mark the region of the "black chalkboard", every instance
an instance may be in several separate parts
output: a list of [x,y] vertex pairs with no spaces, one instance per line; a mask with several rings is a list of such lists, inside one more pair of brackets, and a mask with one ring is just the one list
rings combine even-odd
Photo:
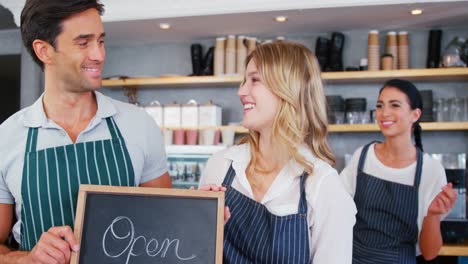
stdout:
[[81,185],[78,202],[75,226],[75,234],[80,241],[80,251],[72,256],[71,264],[106,263],[169,263],[197,264],[222,263],[223,220],[224,206],[224,193],[218,192],[207,192],[191,190],[183,190],[167,189]]

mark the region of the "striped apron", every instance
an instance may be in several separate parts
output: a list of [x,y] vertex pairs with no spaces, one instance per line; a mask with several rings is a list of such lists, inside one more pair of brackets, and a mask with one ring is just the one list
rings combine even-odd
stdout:
[[225,196],[226,205],[230,207],[231,217],[225,226],[224,237],[223,263],[227,264],[234,263],[292,263],[297,264],[310,263],[309,242],[309,233],[307,221],[307,205],[304,185],[307,174],[304,172],[301,176],[300,189],[300,198],[298,214],[294,214],[285,216],[277,216],[270,213],[265,206],[245,196],[230,186],[236,173],[231,165],[226,175],[223,184],[227,189]]
[[415,246],[418,239],[418,227],[417,223],[418,213],[418,191],[421,177],[422,163],[422,151],[417,147],[417,163],[413,186],[406,185],[384,180],[368,174],[364,173],[363,169],[368,149],[372,144],[372,142],[363,148],[359,161],[357,179],[356,190],[354,200],[358,210],[356,217],[356,223],[354,227],[353,246],[353,264],[416,264],[416,258],[415,256],[416,252]]
[[44,149],[37,152],[36,148],[38,135],[38,128],[29,128],[25,152],[25,159],[23,170],[21,192],[22,197],[21,220],[21,240],[20,249],[30,251],[37,243],[42,233],[54,226],[60,226],[67,225],[73,228],[78,192],[80,184],[112,185],[119,186],[135,186],[134,172],[132,163],[123,138],[114,120],[110,116],[106,120],[112,139],[73,144]]

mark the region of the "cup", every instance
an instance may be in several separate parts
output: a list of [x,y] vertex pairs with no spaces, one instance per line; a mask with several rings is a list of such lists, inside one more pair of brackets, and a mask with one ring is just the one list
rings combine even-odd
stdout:
[[344,124],[345,122],[345,112],[334,112],[335,122],[337,124]]
[[204,129],[200,131],[201,140],[200,144],[205,145],[213,145],[215,136],[215,130],[213,129]]
[[220,143],[221,137],[221,132],[220,130],[216,130],[214,135],[214,139],[213,143],[214,145],[218,145]]
[[225,53],[225,74],[231,74],[231,75],[236,73],[236,39],[234,35],[229,35],[226,42]]
[[466,98],[464,98],[464,121],[468,121],[468,97]]
[[189,145],[195,145],[197,144],[198,134],[198,130],[196,129],[185,130],[186,140],[186,144]]
[[371,71],[376,71],[380,69],[379,60],[380,47],[379,40],[379,32],[376,30],[371,30],[368,35],[368,70]]
[[173,135],[174,139],[173,143],[176,145],[184,145],[184,143],[185,131],[182,129],[175,129]]
[[393,68],[393,56],[390,54],[384,54],[381,59],[382,70],[392,70]]
[[163,132],[163,134],[165,145],[172,145],[173,139],[173,131],[170,129],[164,129]]
[[225,72],[225,46],[226,38],[222,37],[217,37],[216,40],[214,55],[214,75],[218,75],[216,76],[223,75]]
[[223,129],[222,132],[222,144],[225,145],[230,146],[234,144],[235,130],[233,129],[227,128],[229,129]]
[[398,66],[397,60],[398,56],[398,49],[396,32],[395,31],[391,31],[387,33],[386,38],[386,42],[385,53],[390,54],[393,56],[393,64],[392,68],[397,70]]
[[254,37],[248,37],[247,39],[246,37],[247,47],[247,54],[249,54],[254,50],[255,50],[257,43],[257,39]]
[[409,67],[409,55],[408,36],[408,32],[404,31],[402,31],[398,33],[398,39],[397,37],[398,43],[398,56],[397,61],[398,59],[398,68],[401,69],[408,69]]
[[236,46],[236,73],[240,75],[244,75],[245,69],[245,60],[247,56],[247,48],[245,44],[245,36],[238,36]]
[[463,98],[460,98],[457,97],[449,99],[449,103],[450,121],[456,122],[460,122],[464,120],[464,102]]

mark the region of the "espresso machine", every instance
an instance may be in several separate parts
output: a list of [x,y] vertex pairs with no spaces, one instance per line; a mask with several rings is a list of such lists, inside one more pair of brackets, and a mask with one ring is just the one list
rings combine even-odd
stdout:
[[432,154],[432,158],[439,160],[442,164],[444,166],[447,178],[447,182],[451,182],[453,184],[453,188],[457,191],[458,196],[453,209],[451,211],[441,223],[441,229],[444,242],[449,243],[463,243],[468,241],[468,227],[467,206],[466,187],[467,189],[466,172],[466,153],[451,153],[449,154]]

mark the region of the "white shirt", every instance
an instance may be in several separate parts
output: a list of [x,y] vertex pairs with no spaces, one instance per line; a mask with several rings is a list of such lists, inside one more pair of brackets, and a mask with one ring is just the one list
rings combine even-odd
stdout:
[[[309,239],[311,258],[314,264],[341,264],[352,263],[352,236],[355,219],[356,209],[352,199],[343,186],[335,169],[325,162],[315,157],[305,146],[300,146],[299,151],[306,159],[314,164],[314,174],[308,176],[305,185],[305,189],[308,213]],[[200,180],[200,185],[211,184],[221,185],[230,166],[231,162],[236,174],[231,186],[244,195],[254,200],[252,189],[247,179],[245,171],[250,161],[250,148],[248,144],[231,147],[215,154],[209,159]],[[264,196],[261,202],[272,214],[280,216],[298,213],[300,193],[300,177],[305,169],[296,162],[291,159],[288,164],[281,170]]]
[[[426,153],[424,153],[422,171],[418,197],[418,240],[424,218],[427,214],[430,204],[435,197],[446,183],[446,177],[444,168],[439,161],[433,159]],[[416,169],[416,162],[404,168],[392,168],[384,165],[376,156],[374,148],[375,144],[372,144],[368,150],[363,170],[365,173],[384,180],[412,186],[414,184],[414,180]],[[353,155],[351,160],[340,174],[342,180],[349,193],[354,197],[356,187],[357,171],[359,160],[363,147],[360,147]],[[420,255],[419,241],[416,248],[416,255]]]
[[[112,116],[118,127],[125,141],[134,170],[136,184],[140,184],[156,178],[167,172],[167,161],[161,132],[154,120],[143,110],[135,106],[115,100],[96,92],[96,96],[98,109],[96,114],[87,127],[77,138],[76,143],[109,139],[111,136],[105,118]],[[73,143],[67,133],[54,122],[46,117],[43,106],[42,95],[34,104],[17,112],[0,125],[0,203],[7,204],[15,204],[16,216],[18,220],[13,227],[13,233],[17,241],[20,242],[21,199],[21,184],[27,135],[29,127],[39,127],[37,143],[37,150],[66,145]]]

